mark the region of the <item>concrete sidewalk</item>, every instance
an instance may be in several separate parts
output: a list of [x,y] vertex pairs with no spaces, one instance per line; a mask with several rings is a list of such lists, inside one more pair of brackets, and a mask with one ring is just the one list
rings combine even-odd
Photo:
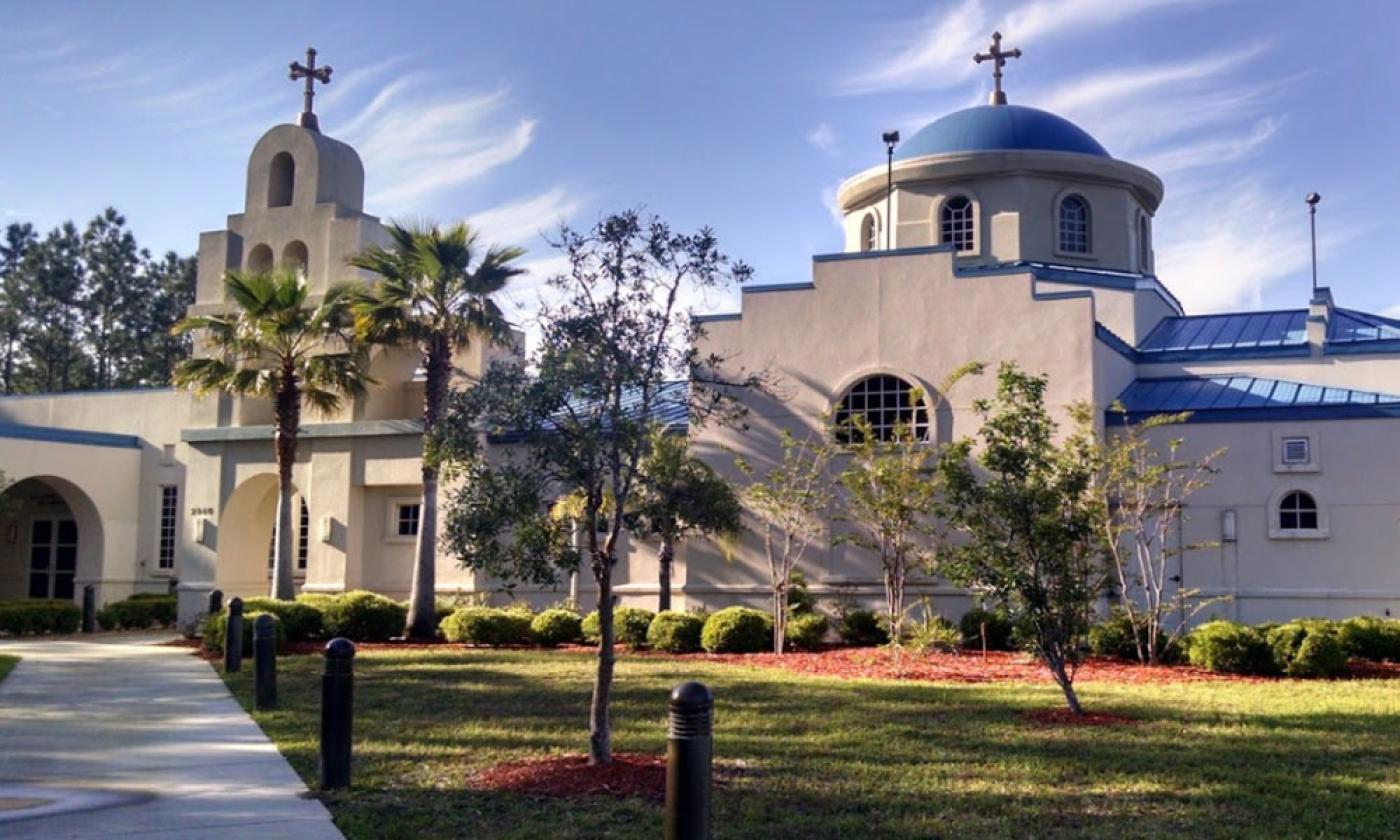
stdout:
[[0,685],[0,837],[295,837],[301,840],[342,837],[321,802],[305,797],[306,787],[264,734],[235,701],[210,665],[183,649],[159,645],[170,635],[94,637],[90,640],[0,640],[0,653],[15,653],[24,658]]

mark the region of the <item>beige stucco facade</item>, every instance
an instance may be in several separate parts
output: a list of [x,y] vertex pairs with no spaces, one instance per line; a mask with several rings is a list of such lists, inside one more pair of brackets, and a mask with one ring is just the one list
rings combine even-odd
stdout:
[[[1049,379],[1048,401],[1060,415],[1081,401],[1103,410],[1122,398],[1141,409],[1166,388],[1221,395],[1176,430],[1191,453],[1226,448],[1215,483],[1193,498],[1180,540],[1219,545],[1187,554],[1178,570],[1184,586],[1228,598],[1211,612],[1249,620],[1400,610],[1400,405],[1384,395],[1400,389],[1400,324],[1339,308],[1324,290],[1292,316],[1242,312],[1225,324],[1189,317],[1153,271],[1150,224],[1166,190],[1153,173],[1103,153],[1036,147],[1033,131],[1027,148],[937,150],[857,173],[840,190],[845,250],[813,258],[810,282],[744,289],[740,312],[702,316],[705,346],[736,368],[769,371],[773,393],[746,396],[746,428],[692,427],[695,449],[723,474],[736,478],[735,454],[760,466],[780,456],[778,434],[820,434],[825,416],[867,376],[891,376],[923,392],[933,441],[975,433],[974,401],[993,393],[993,375],[966,378],[944,393],[939,384],[967,362],[1013,362]],[[266,593],[276,486],[267,402],[163,390],[0,398],[0,470],[17,483],[7,495],[17,502],[0,519],[0,598],[23,597],[40,583],[61,598],[94,583],[102,601],[176,586],[184,618],[196,616],[212,588],[244,596]],[[399,515],[419,494],[422,389],[415,352],[379,350],[372,363],[377,384],[331,417],[307,416],[295,472],[300,587],[306,592],[366,588],[403,598],[409,590],[414,540],[400,533]],[[264,134],[249,159],[245,207],[222,230],[201,234],[195,313],[220,311],[225,271],[301,265],[316,293],[353,275],[345,259],[385,235],[363,206],[364,171],[353,149],[304,126],[281,125]],[[673,580],[680,608],[765,602],[769,573],[759,540],[748,534],[730,556],[701,540],[682,544]],[[830,533],[808,555],[803,568],[817,595],[875,601],[882,591],[876,561],[856,546],[833,544]],[[623,601],[653,607],[658,589],[655,546],[626,544],[616,576]],[[438,585],[443,592],[499,591],[445,554],[439,558]],[[1316,502],[1315,528],[1281,529],[1280,504],[1300,490]],[[1281,395],[1294,383],[1334,389],[1313,402],[1271,398],[1226,408],[1261,383]],[[1070,195],[1087,207],[1083,248],[1065,250],[1060,211]],[[966,604],[962,593],[935,579],[913,587],[950,615]],[[1243,336],[1299,325],[1279,338],[1172,344],[1173,331]],[[966,240],[948,242],[943,211],[958,196],[970,205]],[[464,374],[480,373],[501,351],[476,347],[455,361]],[[1284,441],[1306,439],[1307,460],[1284,463]],[[515,592],[542,604],[570,594],[560,589]],[[74,522],[76,547],[60,540],[48,522]],[[1356,323],[1374,324],[1375,336],[1352,342]],[[43,582],[27,562],[44,557]],[[590,585],[576,590],[587,605]]]

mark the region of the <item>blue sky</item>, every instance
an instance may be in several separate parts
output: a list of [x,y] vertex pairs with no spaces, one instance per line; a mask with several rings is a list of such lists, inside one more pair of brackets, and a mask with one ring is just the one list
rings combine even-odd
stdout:
[[[1392,45],[1400,4],[1170,0],[953,0],[949,2],[601,2],[401,3],[173,3],[8,4],[0,34],[0,72],[7,98],[0,115],[0,225],[21,219],[46,228],[68,217],[84,220],[111,203],[124,212],[144,245],[193,253],[200,230],[218,229],[242,204],[245,157],[262,131],[300,110],[299,86],[286,79],[286,64],[314,44],[336,73],[318,101],[323,131],[355,144],[366,163],[369,213],[473,219],[491,239],[525,244],[538,279],[558,263],[538,234],[564,218],[583,225],[612,210],[641,204],[679,226],[712,225],[729,252],[755,265],[760,283],[805,280],[811,254],[841,249],[829,202],[840,180],[883,159],[882,129],[912,130],[944,113],[984,100],[991,78],[969,60],[997,27],[1026,55],[1006,70],[1010,101],[1055,110],[1092,132],[1114,155],[1158,171],[1168,190],[1156,227],[1159,274],[1192,311],[1302,306],[1308,293],[1306,192],[1319,191],[1322,277],[1344,306],[1400,313],[1400,285],[1393,281],[1400,112],[1394,105],[1400,70]],[[523,310],[534,300],[532,281],[512,296]],[[701,308],[733,309],[734,296],[697,302]]]

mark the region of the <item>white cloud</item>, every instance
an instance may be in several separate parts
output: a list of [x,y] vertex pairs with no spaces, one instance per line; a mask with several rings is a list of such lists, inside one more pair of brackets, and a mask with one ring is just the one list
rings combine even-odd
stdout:
[[807,134],[807,141],[816,148],[826,154],[835,156],[837,138],[834,131],[828,123],[823,122]]
[[480,231],[485,240],[494,243],[526,244],[544,234],[551,234],[561,222],[568,221],[579,209],[580,199],[572,195],[563,186],[557,186],[536,196],[490,208],[469,217],[468,222]]
[[1395,318],[1400,318],[1400,303],[1398,303],[1386,309],[1381,313],[1384,317]]
[[839,229],[844,229],[844,216],[838,201],[838,191],[842,181],[838,181],[829,185],[822,190],[820,196],[823,205],[827,211],[834,225]]
[[1136,162],[1163,177],[1193,169],[1238,161],[1249,156],[1274,136],[1282,123],[1282,119],[1262,118],[1244,133],[1215,136],[1198,141],[1164,148],[1140,158]]

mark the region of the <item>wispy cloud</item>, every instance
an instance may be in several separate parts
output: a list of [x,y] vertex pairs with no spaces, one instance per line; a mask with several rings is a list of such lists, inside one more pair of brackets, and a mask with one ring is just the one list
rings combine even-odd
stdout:
[[557,186],[547,191],[526,199],[497,206],[473,215],[468,220],[473,226],[481,231],[484,238],[494,243],[527,244],[545,234],[549,234],[562,222],[567,222],[579,209],[581,199],[572,195],[564,186]]
[[823,122],[807,134],[807,140],[812,146],[828,155],[835,155],[837,139],[835,132],[828,123]]

